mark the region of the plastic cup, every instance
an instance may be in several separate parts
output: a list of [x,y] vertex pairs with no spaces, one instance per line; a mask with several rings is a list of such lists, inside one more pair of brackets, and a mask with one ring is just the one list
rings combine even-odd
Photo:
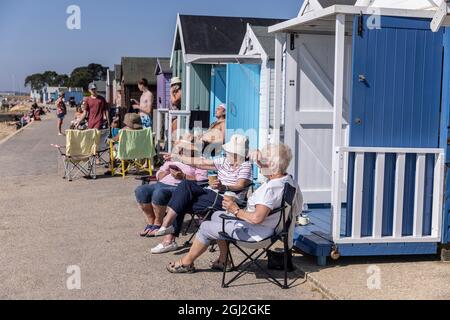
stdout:
[[236,201],[238,197],[234,192],[227,191],[224,195],[224,197],[223,195],[224,200],[231,201]]
[[211,186],[218,180],[218,176],[216,174],[212,174],[208,176],[208,181],[210,186]]

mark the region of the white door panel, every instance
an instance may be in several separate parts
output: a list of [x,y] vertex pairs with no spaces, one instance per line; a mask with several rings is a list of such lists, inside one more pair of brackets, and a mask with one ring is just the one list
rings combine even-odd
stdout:
[[[331,203],[331,186],[333,129],[334,55],[334,47],[335,41],[334,36],[318,35],[299,35],[296,39],[294,52],[288,49],[287,64],[287,78],[286,133],[286,141],[293,149],[295,157],[290,169],[301,186],[306,203]],[[344,103],[344,132],[343,141],[348,145],[348,125],[349,103],[351,87],[351,39],[348,39],[347,46],[346,73],[346,81]]]

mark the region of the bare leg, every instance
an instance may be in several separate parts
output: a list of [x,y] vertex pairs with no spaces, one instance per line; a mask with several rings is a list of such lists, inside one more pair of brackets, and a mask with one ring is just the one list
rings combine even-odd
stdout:
[[176,212],[172,209],[169,207],[168,207],[166,216],[165,217],[163,221],[162,226],[163,227],[167,228],[173,224],[177,216]]
[[155,215],[154,213],[152,204],[140,204],[140,206],[144,214],[149,225],[153,225],[155,222]]
[[207,246],[201,242],[196,239],[195,240],[189,252],[186,256],[181,259],[182,264],[185,266],[192,265],[197,258],[199,257],[207,250],[208,246]]
[[164,236],[162,243],[165,245],[169,245],[176,240],[176,238],[173,234],[169,234],[169,235]]
[[153,204],[152,207],[153,205],[154,218],[155,216],[154,223],[155,225],[159,226],[163,225],[164,215],[165,217],[167,207],[165,206],[160,206]]
[[219,257],[219,263],[220,263],[224,264],[226,260],[226,257],[228,253],[228,248],[226,242],[227,241],[219,240],[217,242],[219,249],[220,252]]
[[58,126],[58,133],[61,134],[62,134],[62,127],[63,121],[60,119],[58,119],[57,128]]

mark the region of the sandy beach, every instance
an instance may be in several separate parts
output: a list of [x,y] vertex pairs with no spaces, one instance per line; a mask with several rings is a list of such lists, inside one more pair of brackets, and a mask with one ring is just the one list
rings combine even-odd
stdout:
[[15,126],[11,126],[9,125],[5,122],[0,122],[0,141],[1,141],[7,137],[11,134],[15,132],[16,130]]

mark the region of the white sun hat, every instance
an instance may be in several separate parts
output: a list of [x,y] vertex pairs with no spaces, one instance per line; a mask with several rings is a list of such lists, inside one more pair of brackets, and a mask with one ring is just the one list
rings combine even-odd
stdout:
[[229,142],[223,145],[223,150],[228,153],[236,154],[243,157],[247,157],[248,156],[249,148],[249,141],[247,136],[237,134],[232,136]]

